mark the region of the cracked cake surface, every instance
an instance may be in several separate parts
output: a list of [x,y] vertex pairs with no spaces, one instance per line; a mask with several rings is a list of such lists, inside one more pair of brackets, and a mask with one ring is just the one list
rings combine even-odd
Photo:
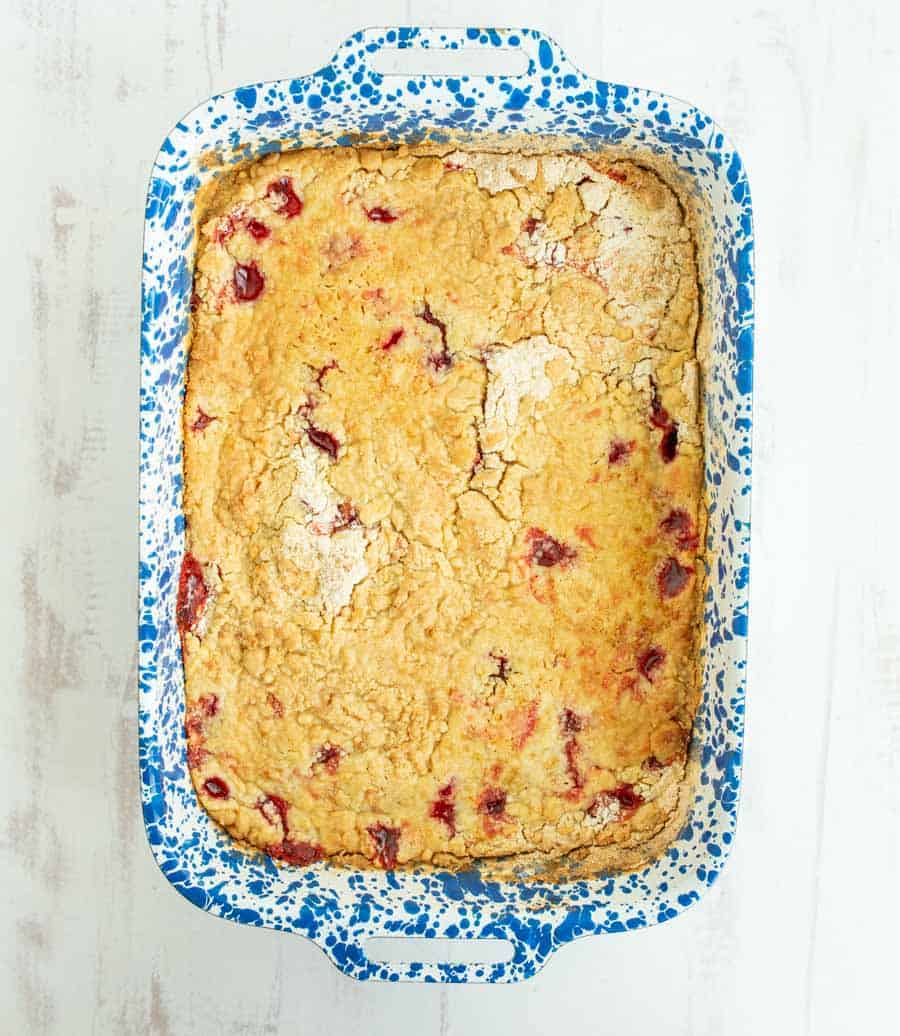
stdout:
[[457,866],[487,857],[555,858],[586,851],[608,866],[645,857],[671,824],[686,785],[687,750],[697,698],[703,524],[697,269],[689,222],[673,191],[647,168],[597,156],[332,148],[274,155],[221,176],[205,196],[199,221],[184,417],[184,503],[187,545],[176,605],[185,666],[188,763],[201,804],[234,837],[289,865],[328,858],[389,868],[410,862]]

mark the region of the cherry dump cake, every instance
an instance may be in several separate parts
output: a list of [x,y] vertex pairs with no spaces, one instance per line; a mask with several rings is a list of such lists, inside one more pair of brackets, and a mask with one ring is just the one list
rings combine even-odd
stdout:
[[176,605],[186,673],[188,760],[200,802],[235,838],[291,865],[326,859],[387,868],[410,863],[460,867],[489,857],[541,862],[581,856],[604,866],[634,865],[660,849],[688,792],[687,751],[697,699],[703,526],[697,271],[690,222],[675,195],[655,173],[627,161],[566,154],[539,155],[349,147],[285,152],[222,175],[201,199],[184,416],[184,506],[188,538]]

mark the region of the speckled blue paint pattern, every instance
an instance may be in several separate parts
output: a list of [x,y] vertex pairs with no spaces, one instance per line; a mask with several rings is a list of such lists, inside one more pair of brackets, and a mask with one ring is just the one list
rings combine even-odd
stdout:
[[[141,345],[139,714],[142,803],[148,839],[161,870],[178,891],[201,908],[237,922],[303,934],[317,943],[340,970],[359,979],[509,982],[532,976],[556,949],[577,937],[638,929],[675,917],[700,897],[721,871],[733,840],[740,784],[748,613],[753,335],[753,244],[750,195],[741,161],[716,124],[696,109],[670,97],[589,78],[569,64],[555,42],[532,30],[367,29],[346,40],[328,66],[304,78],[251,85],[210,99],[177,123],[160,150],[149,185],[145,217]],[[709,519],[703,693],[694,733],[701,771],[689,822],[665,854],[640,872],[558,884],[485,882],[477,873],[351,871],[321,864],[305,869],[279,869],[266,857],[239,852],[199,805],[187,773],[183,717],[183,677],[174,611],[184,534],[181,494],[181,421],[193,238],[191,219],[196,191],[214,172],[201,172],[197,157],[212,150],[245,157],[290,147],[354,142],[359,134],[380,133],[393,142],[413,142],[426,132],[476,142],[480,133],[554,134],[574,150],[596,150],[608,145],[664,156],[708,212],[711,247],[700,276],[708,287],[703,302],[713,333],[705,387]],[[369,65],[371,53],[381,48],[522,47],[529,57],[527,73],[513,77],[400,77],[379,75]],[[492,965],[376,963],[365,957],[364,942],[369,936],[392,935],[505,938],[515,947],[511,961]]]

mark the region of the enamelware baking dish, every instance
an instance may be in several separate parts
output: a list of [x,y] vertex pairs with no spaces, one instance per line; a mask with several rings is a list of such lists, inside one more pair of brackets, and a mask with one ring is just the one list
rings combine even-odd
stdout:
[[[394,28],[363,30],[346,41],[325,68],[302,78],[249,86],[211,98],[182,119],[164,141],[152,172],[145,217],[141,351],[140,499],[139,735],[143,812],[151,849],[166,878],[190,901],[222,918],[307,935],[346,974],[362,979],[511,982],[533,975],[555,950],[577,937],[639,929],[674,917],[698,899],[720,874],[734,837],[740,783],[748,610],[753,308],[753,247],[750,194],[739,156],[710,118],[689,105],[658,93],[596,81],[570,65],[555,42],[532,30]],[[197,801],[187,770],[182,669],[174,606],[185,537],[181,500],[181,418],[194,245],[193,210],[197,190],[225,164],[281,149],[351,143],[370,138],[394,144],[441,138],[473,148],[502,137],[547,141],[546,150],[616,151],[657,168],[682,193],[697,219],[706,365],[704,393],[708,519],[702,693],[691,752],[699,772],[687,823],[669,850],[643,870],[560,883],[546,881],[495,882],[473,873],[358,871],[322,863],[308,868],[279,868],[264,855],[245,852],[215,825]],[[372,69],[373,56],[387,49],[524,51],[528,70],[517,76],[387,76]],[[380,962],[367,956],[366,941],[379,936],[505,939],[512,946],[512,958],[502,963]]]

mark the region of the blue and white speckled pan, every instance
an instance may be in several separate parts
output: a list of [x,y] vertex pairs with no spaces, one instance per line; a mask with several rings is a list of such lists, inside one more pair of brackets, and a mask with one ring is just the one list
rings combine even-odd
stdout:
[[[324,69],[302,78],[244,87],[208,100],[182,119],[164,141],[152,172],[145,217],[141,354],[139,713],[143,814],[152,851],[165,876],[189,901],[225,919],[302,934],[315,942],[344,973],[360,979],[509,982],[532,976],[555,950],[577,937],[638,929],[676,917],[718,878],[733,840],[738,802],[743,728],[748,607],[753,289],[751,202],[742,162],[719,128],[697,109],[665,95],[595,80],[570,65],[556,43],[533,30],[368,29],[347,40]],[[266,856],[239,851],[198,804],[186,767],[182,669],[174,606],[185,535],[182,511],[181,418],[194,241],[192,213],[196,191],[215,172],[197,160],[211,152],[240,157],[293,147],[356,142],[363,133],[396,142],[418,140],[428,131],[475,145],[483,134],[551,135],[569,150],[616,149],[667,167],[694,201],[701,220],[703,305],[710,332],[705,387],[706,478],[709,512],[703,691],[693,744],[701,768],[688,823],[665,854],[641,871],[567,883],[495,883],[473,873],[353,871],[321,863],[305,869],[276,867]],[[518,76],[382,76],[371,67],[372,55],[387,48],[510,48],[525,51],[528,71]],[[366,941],[375,936],[498,938],[513,944],[512,959],[497,964],[379,963],[366,957]]]

